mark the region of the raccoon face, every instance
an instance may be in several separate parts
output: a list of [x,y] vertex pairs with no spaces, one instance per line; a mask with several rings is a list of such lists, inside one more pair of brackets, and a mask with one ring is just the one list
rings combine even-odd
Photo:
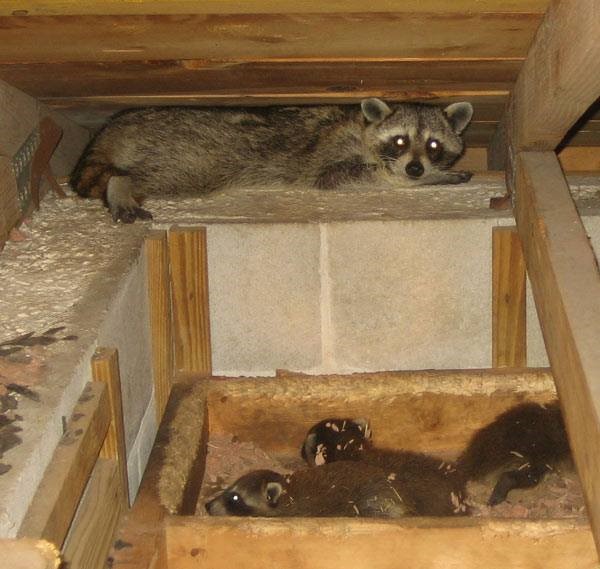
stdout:
[[470,122],[474,110],[469,102],[454,103],[443,109],[437,106],[421,104],[400,104],[392,108],[378,98],[362,100],[361,108],[367,123],[365,134],[365,141],[375,159],[379,160],[393,177],[399,177],[412,185],[427,184],[429,176],[441,170],[448,169],[463,152],[464,144],[460,135]]
[[368,421],[364,419],[346,419],[332,418],[323,420],[312,427],[308,432],[301,451],[302,456],[307,463],[312,466],[319,466],[323,464],[343,460],[357,460],[362,452],[370,447],[371,432]]
[[257,470],[246,474],[220,494],[204,505],[209,515],[218,516],[257,516],[270,517],[278,515],[279,500],[284,491],[285,480],[283,476],[273,471],[267,470]]

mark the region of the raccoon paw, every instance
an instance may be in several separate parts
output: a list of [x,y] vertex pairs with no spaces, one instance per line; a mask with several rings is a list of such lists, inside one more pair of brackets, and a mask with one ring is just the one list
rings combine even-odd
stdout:
[[151,220],[153,217],[151,213],[137,206],[131,206],[127,207],[117,206],[111,209],[112,217],[115,222],[132,223],[137,219],[144,220]]
[[455,184],[468,182],[472,177],[474,173],[467,171],[456,171],[451,173],[454,175],[452,176],[451,183]]

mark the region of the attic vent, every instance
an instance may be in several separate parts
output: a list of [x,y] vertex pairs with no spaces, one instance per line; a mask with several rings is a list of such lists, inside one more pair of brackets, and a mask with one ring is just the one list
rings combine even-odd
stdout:
[[39,129],[35,129],[28,137],[14,156],[12,160],[12,168],[17,184],[18,196],[20,208],[22,212],[26,211],[31,201],[31,190],[30,185],[32,161],[41,140]]

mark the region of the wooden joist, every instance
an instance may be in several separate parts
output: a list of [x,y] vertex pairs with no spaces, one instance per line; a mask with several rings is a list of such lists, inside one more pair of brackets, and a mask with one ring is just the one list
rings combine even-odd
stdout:
[[600,546],[600,435],[600,278],[596,259],[588,238],[570,195],[568,186],[555,154],[551,152],[522,152],[517,155],[515,175],[516,179],[515,214],[546,347],[563,409],[576,464],[583,486],[596,543]]
[[169,263],[169,256],[167,236],[166,231],[152,231],[146,236],[145,245],[151,335],[155,400],[157,417],[159,424],[164,412],[171,390],[173,371],[173,344]]
[[600,4],[595,0],[552,0],[536,34],[515,84],[506,113],[490,148],[490,166],[499,167],[508,161],[508,172],[507,181],[509,192],[514,189],[514,161],[518,152],[522,150],[555,150],[569,130],[600,96],[600,43],[597,38],[600,27]]
[[122,488],[118,464],[116,460],[101,458],[96,463],[63,549],[63,557],[69,569],[105,569],[107,554],[110,548],[123,503],[122,498]]
[[97,458],[108,429],[110,418],[110,411],[108,395],[105,385],[98,383],[90,383],[86,387],[68,423],[64,434],[45,473],[19,531],[19,536],[48,540],[60,548],[64,539]]
[[206,228],[181,228],[175,227],[170,230],[168,240],[171,271],[171,280],[175,369],[184,372],[195,372],[208,375],[212,372],[208,294],[208,268]]
[[122,506],[127,508],[129,504],[129,497],[126,450],[121,385],[119,363],[117,350],[113,348],[99,348],[91,359],[93,380],[106,383],[109,398],[111,419],[108,431],[100,452],[100,457],[115,460],[119,466]]
[[495,227],[492,233],[492,367],[526,367],[527,363],[526,344],[526,278],[525,265],[518,233],[515,227]]
[[393,12],[436,12],[452,14],[468,11],[478,13],[495,12],[518,13],[543,13],[549,0],[473,0],[405,0],[400,3],[393,0],[375,0],[367,4],[360,0],[348,0],[338,3],[325,3],[320,0],[224,0],[146,0],[142,3],[138,0],[4,0],[0,6],[0,15],[76,15],[91,14],[95,15],[110,14],[170,14],[293,13]]

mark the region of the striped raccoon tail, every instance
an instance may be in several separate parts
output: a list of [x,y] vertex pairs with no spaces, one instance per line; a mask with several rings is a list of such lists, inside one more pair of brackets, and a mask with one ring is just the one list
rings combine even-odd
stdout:
[[153,218],[150,213],[140,207],[138,201],[134,198],[131,181],[126,171],[117,168],[108,162],[97,158],[86,151],[71,174],[70,182],[72,189],[81,196],[85,197],[102,199],[115,221],[126,223],[131,223],[138,219],[146,220]]

